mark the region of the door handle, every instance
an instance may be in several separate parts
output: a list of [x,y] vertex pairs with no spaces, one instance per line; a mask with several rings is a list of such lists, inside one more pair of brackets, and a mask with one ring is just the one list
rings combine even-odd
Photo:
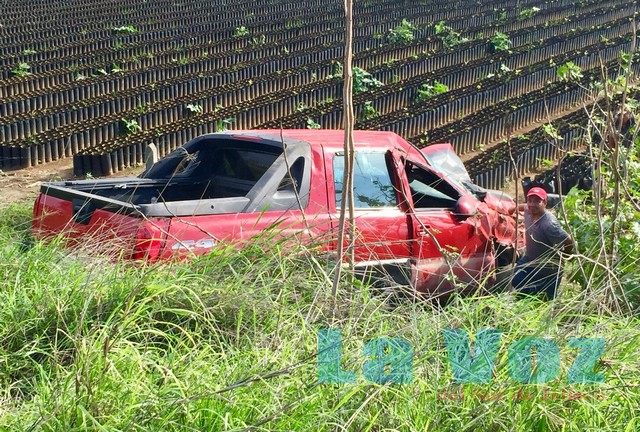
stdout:
[[429,235],[428,229],[429,231],[431,228],[432,227],[428,225],[424,225],[417,229],[417,235],[421,236],[425,236]]

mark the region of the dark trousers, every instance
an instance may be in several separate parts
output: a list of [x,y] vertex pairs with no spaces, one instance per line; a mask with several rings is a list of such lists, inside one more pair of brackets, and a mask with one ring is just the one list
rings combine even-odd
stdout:
[[523,257],[518,260],[514,269],[514,274],[512,280],[512,284],[519,294],[534,295],[539,296],[545,300],[549,300],[555,298],[559,282],[562,276],[562,271],[557,265],[541,265],[537,266],[529,262],[528,257]]

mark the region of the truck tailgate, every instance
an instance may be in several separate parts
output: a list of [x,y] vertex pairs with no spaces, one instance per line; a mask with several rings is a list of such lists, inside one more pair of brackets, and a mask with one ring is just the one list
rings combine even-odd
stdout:
[[89,252],[116,257],[142,258],[152,249],[159,253],[166,234],[167,221],[162,218],[148,219],[134,205],[67,188],[49,185],[43,188],[34,205],[33,230],[34,237],[38,239],[50,239],[59,235],[63,236],[65,245],[84,248]]

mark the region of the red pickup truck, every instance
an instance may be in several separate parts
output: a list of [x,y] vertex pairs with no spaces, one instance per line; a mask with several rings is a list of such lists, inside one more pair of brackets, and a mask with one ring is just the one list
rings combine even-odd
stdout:
[[[325,248],[335,251],[341,200],[344,163],[343,144],[344,132],[339,130],[255,130],[207,134],[193,139],[158,162],[138,177],[44,183],[34,206],[33,232],[36,238],[45,239],[63,233],[67,239],[103,253],[120,253],[123,257],[153,261],[187,253],[205,254],[218,245],[250,239],[275,226],[285,235],[289,234],[310,239],[326,239]],[[354,131],[356,152],[354,182],[356,236],[355,243],[356,267],[401,269],[418,292],[441,292],[451,289],[452,274],[470,287],[496,267],[496,248],[513,249],[516,234],[513,199],[498,192],[487,191],[473,185],[450,145],[433,146],[421,151],[392,132],[374,131]]]

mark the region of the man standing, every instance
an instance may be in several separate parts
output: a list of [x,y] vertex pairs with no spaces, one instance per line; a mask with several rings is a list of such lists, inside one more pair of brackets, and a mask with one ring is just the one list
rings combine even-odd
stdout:
[[555,216],[546,209],[547,201],[547,194],[545,190],[539,187],[532,187],[527,194],[527,203],[524,209],[524,219],[526,234],[525,255],[517,261],[512,282],[513,287],[520,293],[532,295],[540,295],[547,300],[555,298],[557,288],[562,275],[559,250],[561,247],[567,254],[573,250],[573,240],[569,235],[560,225]]

